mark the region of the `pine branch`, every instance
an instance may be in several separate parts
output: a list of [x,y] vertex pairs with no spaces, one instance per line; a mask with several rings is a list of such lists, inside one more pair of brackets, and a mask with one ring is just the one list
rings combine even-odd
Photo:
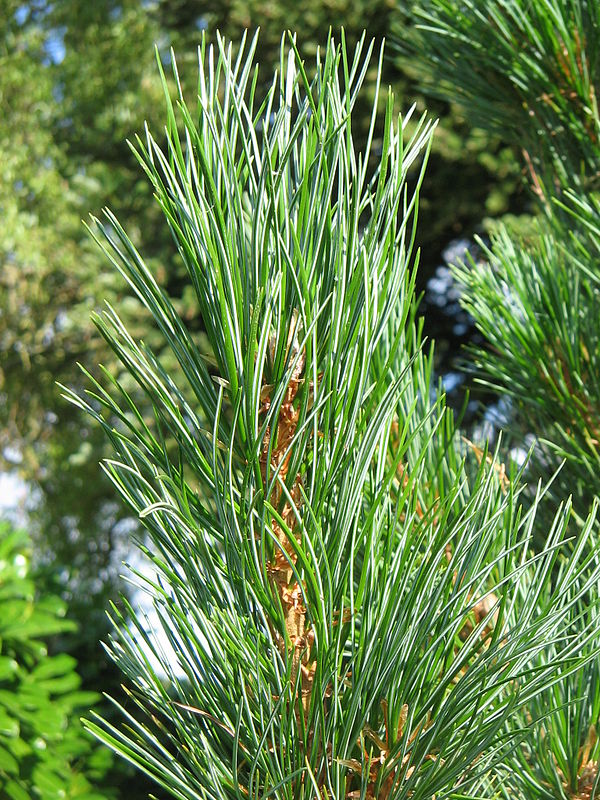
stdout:
[[[411,270],[418,195],[433,127],[422,118],[404,142],[407,118],[396,118],[390,93],[381,130],[375,100],[368,149],[357,156],[352,141],[352,111],[372,57],[363,39],[352,56],[329,38],[310,84],[292,39],[282,43],[281,69],[264,101],[255,109],[252,42],[233,59],[231,46],[201,47],[198,108],[192,113],[180,90],[174,58],[175,103],[163,74],[168,120],[163,146],[149,133],[135,147],[189,275],[211,351],[204,353],[110,211],[100,227],[101,246],[155,320],[180,369],[170,374],[149,347],[131,337],[112,308],[96,319],[100,331],[153,407],[154,419],[147,418],[115,378],[106,390],[91,376],[87,398],[65,394],[105,429],[116,455],[103,466],[121,496],[142,521],[149,537],[143,545],[156,575],[133,577],[148,593],[171,651],[166,652],[139,610],[113,611],[114,633],[108,651],[123,671],[133,706],[121,709],[122,727],[97,720],[86,723],[93,733],[177,798],[438,798],[476,795],[525,734],[510,722],[523,706],[586,663],[595,647],[584,648],[593,616],[571,632],[564,629],[575,604],[593,600],[600,571],[589,548],[593,518],[584,527],[568,568],[559,568],[570,508],[559,509],[542,552],[533,555],[531,539],[542,490],[525,511],[518,486],[500,475],[495,459],[465,466],[464,449],[432,379],[432,353],[423,351]],[[382,129],[380,167],[372,176],[367,168]]]

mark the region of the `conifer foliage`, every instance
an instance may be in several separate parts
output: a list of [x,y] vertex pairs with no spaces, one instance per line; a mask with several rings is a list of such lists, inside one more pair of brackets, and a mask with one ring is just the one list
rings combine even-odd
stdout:
[[[478,379],[509,399],[509,425],[515,444],[535,443],[527,474],[547,477],[562,464],[553,492],[556,498],[572,495],[578,523],[583,520],[600,493],[600,396],[599,251],[600,241],[600,118],[597,97],[600,80],[600,4],[583,0],[543,0],[478,3],[430,0],[411,10],[416,24],[408,41],[432,90],[461,101],[468,117],[484,128],[499,130],[521,159],[535,217],[523,233],[509,225],[497,228],[478,262],[455,266],[454,273],[462,289],[462,301],[487,342],[471,352]],[[501,786],[503,795],[533,798],[588,798],[600,795],[598,773],[599,748],[598,737],[600,661],[596,655],[582,673],[561,679],[537,698],[536,704],[551,713],[538,725],[530,725],[536,713],[530,709],[519,724],[528,726],[527,739],[507,763]],[[584,604],[581,609],[582,619],[592,612]],[[597,554],[597,532],[592,541]]]
[[[157,139],[150,131],[134,145],[194,290],[207,341],[190,331],[111,211],[97,225],[98,242],[152,316],[184,376],[175,382],[151,348],[131,336],[112,307],[96,318],[98,328],[153,407],[152,418],[138,411],[125,382],[93,380],[86,398],[66,394],[104,427],[116,454],[104,467],[122,497],[143,521],[148,537],[139,545],[153,562],[153,577],[137,576],[153,602],[163,637],[158,639],[141,613],[128,606],[132,625],[116,609],[109,651],[121,669],[133,706],[122,709],[122,727],[96,719],[86,724],[100,739],[151,776],[175,798],[323,798],[373,800],[497,796],[505,765],[522,753],[523,723],[548,714],[539,698],[564,680],[579,680],[597,653],[598,568],[593,547],[593,515],[583,525],[567,562],[562,554],[571,507],[562,504],[539,551],[531,549],[543,488],[524,506],[518,485],[487,452],[472,464],[432,378],[432,353],[422,344],[414,291],[417,256],[413,251],[418,198],[433,127],[425,118],[396,117],[392,94],[376,93],[366,152],[354,153],[352,111],[373,58],[363,38],[353,54],[330,38],[319,55],[311,82],[291,37],[282,43],[280,69],[266,98],[255,98],[254,39],[234,51],[226,42],[200,47],[197,103],[186,103],[172,56],[173,84],[163,75],[168,126]],[[380,141],[379,168],[370,172],[371,152]],[[558,786],[569,780],[566,765],[556,764]]]
[[499,227],[479,264],[456,268],[456,275],[463,289],[463,301],[490,346],[478,350],[474,357],[479,379],[511,398],[511,425],[516,437],[536,436],[536,466],[546,476],[566,458],[560,481],[563,497],[572,492],[578,512],[585,516],[592,500],[599,495],[600,417],[598,292],[600,243],[600,117],[597,95],[600,84],[600,4],[583,0],[541,0],[509,2],[460,3],[449,0],[429,0],[413,10],[414,28],[406,42],[419,60],[424,78],[436,92],[461,101],[469,118],[484,128],[498,130],[520,157],[536,218],[524,233]]

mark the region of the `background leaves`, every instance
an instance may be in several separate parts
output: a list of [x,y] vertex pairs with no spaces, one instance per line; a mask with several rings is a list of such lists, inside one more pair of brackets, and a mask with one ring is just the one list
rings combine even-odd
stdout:
[[3,796],[12,800],[28,800],[33,796],[46,800],[78,798],[82,800],[100,800],[111,796],[110,789],[97,789],[110,765],[109,752],[94,747],[84,734],[77,716],[100,698],[96,693],[80,690],[81,679],[77,673],[75,659],[63,652],[55,655],[49,652],[49,644],[75,629],[74,624],[65,618],[65,604],[55,595],[36,591],[30,564],[31,547],[25,533],[14,531],[5,522],[0,528],[0,601],[2,608],[0,619],[0,790]]

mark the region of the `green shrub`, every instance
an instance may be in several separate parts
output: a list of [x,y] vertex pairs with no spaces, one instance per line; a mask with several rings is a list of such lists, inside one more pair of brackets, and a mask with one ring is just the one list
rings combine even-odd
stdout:
[[95,747],[76,716],[100,698],[96,693],[79,691],[80,681],[73,658],[64,653],[48,654],[48,640],[73,631],[74,625],[65,618],[65,604],[54,595],[37,591],[30,564],[31,559],[30,544],[25,533],[13,529],[6,523],[0,523],[0,797],[12,800],[105,800],[112,795],[94,788],[110,764],[109,754]]

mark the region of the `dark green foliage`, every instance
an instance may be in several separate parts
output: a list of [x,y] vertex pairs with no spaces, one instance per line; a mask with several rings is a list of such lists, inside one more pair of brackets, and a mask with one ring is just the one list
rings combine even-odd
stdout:
[[531,185],[541,197],[568,188],[587,190],[600,188],[599,138],[600,128],[597,93],[600,64],[600,6],[592,0],[466,0],[426,0],[412,5],[408,15],[411,25],[410,49],[423,67],[429,90],[465,105],[470,120],[487,130],[494,130],[522,153]]

